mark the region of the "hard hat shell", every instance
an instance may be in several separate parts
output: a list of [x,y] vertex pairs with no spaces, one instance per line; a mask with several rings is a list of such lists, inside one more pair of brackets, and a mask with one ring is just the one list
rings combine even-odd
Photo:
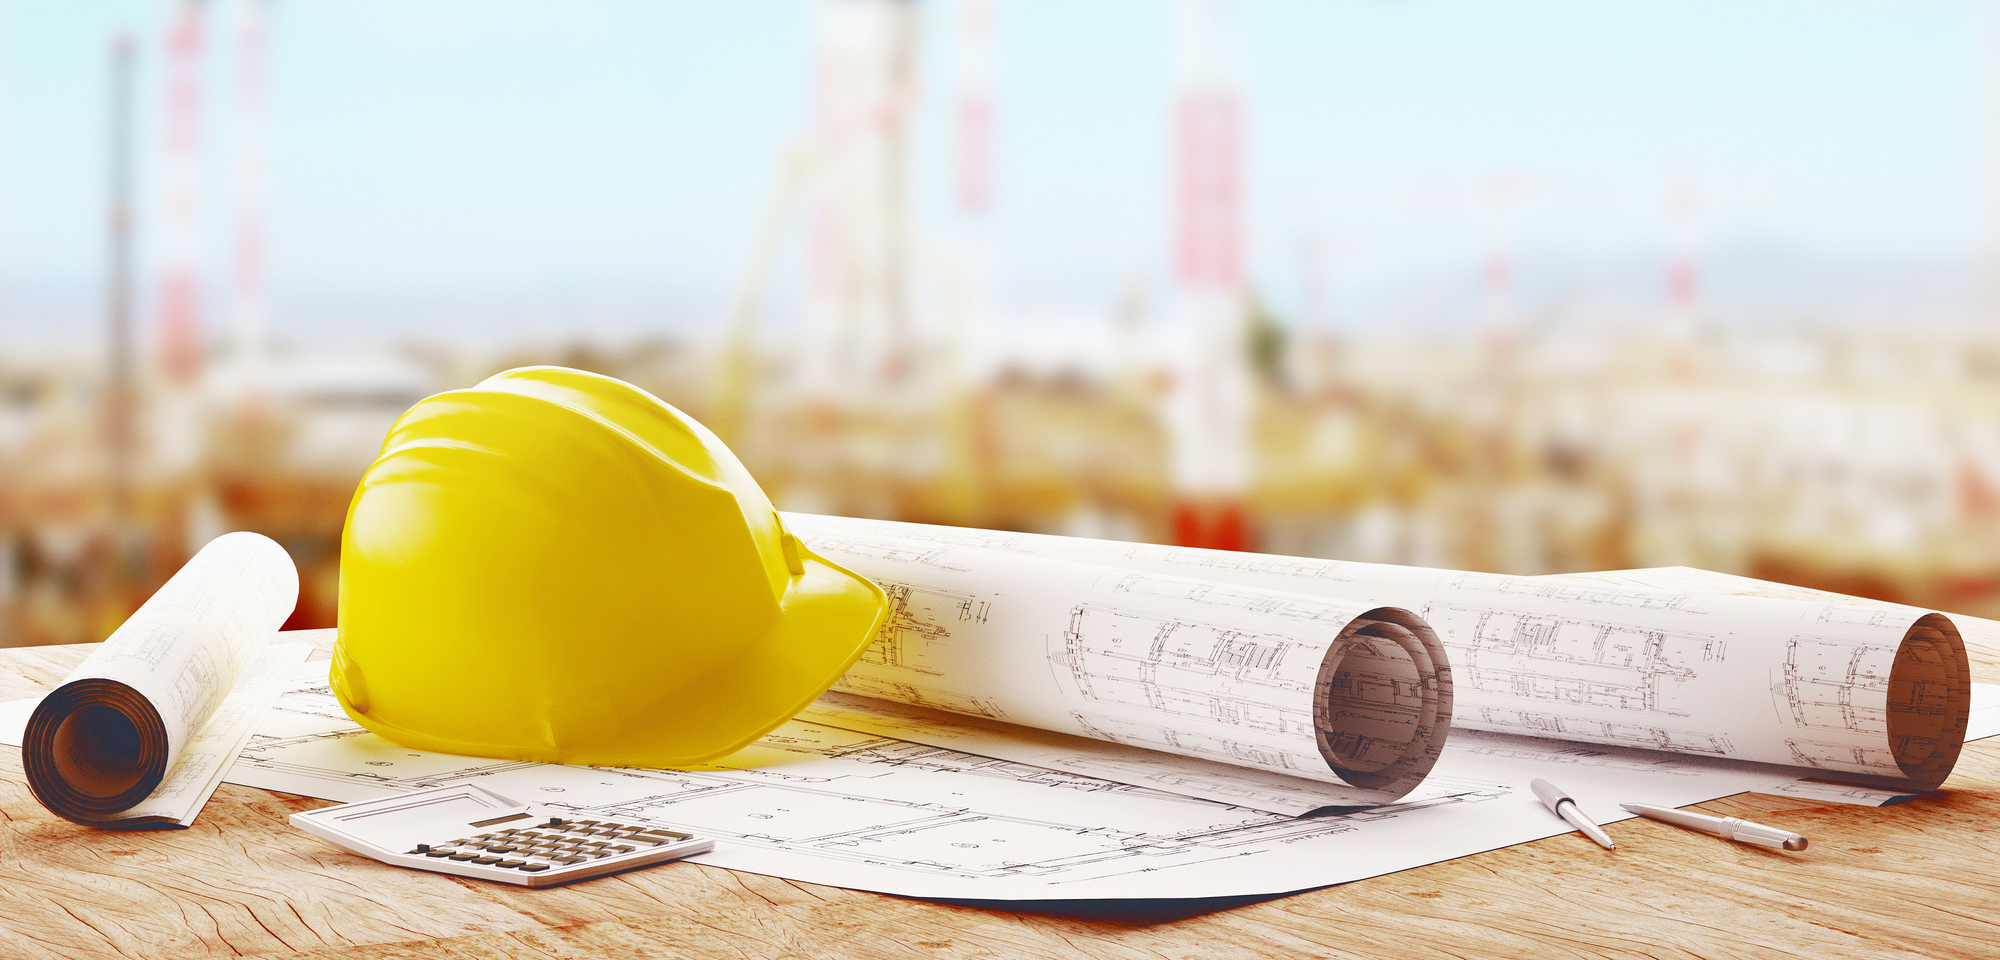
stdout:
[[351,501],[341,542],[338,635],[331,688],[352,719],[388,740],[414,748],[496,758],[595,765],[684,766],[729,754],[784,723],[836,681],[871,642],[888,607],[876,584],[814,554],[789,533],[751,475],[712,432],[654,396],[616,379],[555,366],[503,371],[474,387],[427,397],[398,418]]

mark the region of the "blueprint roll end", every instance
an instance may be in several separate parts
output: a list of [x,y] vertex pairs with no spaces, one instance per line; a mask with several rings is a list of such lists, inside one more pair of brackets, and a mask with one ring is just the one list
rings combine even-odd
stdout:
[[165,773],[169,749],[165,727],[157,710],[142,694],[123,682],[102,678],[87,678],[69,682],[46,697],[31,716],[23,739],[22,760],[31,791],[48,810],[74,822],[95,825],[139,803],[157,788]]
[[1911,625],[1896,651],[1887,687],[1887,735],[1897,766],[1911,781],[1925,789],[1934,789],[1948,778],[1962,749],[1970,713],[1971,683],[1967,653],[1957,627],[1945,616],[1930,612]]
[[1433,629],[1417,615],[1401,608],[1381,607],[1367,611],[1349,623],[1323,657],[1315,688],[1314,709],[1315,738],[1322,758],[1345,783],[1374,795],[1365,799],[1377,803],[1393,802],[1418,787],[1440,757],[1452,716],[1452,683],[1445,649]]

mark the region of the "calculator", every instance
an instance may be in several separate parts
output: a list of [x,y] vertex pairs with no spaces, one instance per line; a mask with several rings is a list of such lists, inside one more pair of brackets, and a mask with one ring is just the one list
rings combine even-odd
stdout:
[[579,819],[560,809],[522,803],[475,784],[459,784],[424,789],[392,797],[339,805],[291,815],[289,823],[345,849],[389,864],[531,887],[545,887],[669,861],[710,851],[714,841],[642,822],[599,817]]

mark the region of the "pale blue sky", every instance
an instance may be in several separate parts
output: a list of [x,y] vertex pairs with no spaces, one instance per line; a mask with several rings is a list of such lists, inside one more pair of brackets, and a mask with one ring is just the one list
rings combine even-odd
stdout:
[[[1495,230],[1512,237],[1524,265],[1656,256],[1667,232],[1666,195],[1675,169],[1688,171],[1703,197],[1695,222],[1707,252],[1749,247],[1847,259],[1964,259],[1980,248],[1992,215],[1995,23],[1984,0],[1398,0],[1251,0],[1241,7],[1249,126],[1248,251],[1256,283],[1281,305],[1297,302],[1305,243],[1336,251],[1349,298],[1472,271]],[[815,5],[807,2],[706,3],[275,0],[269,216],[278,297],[492,296],[603,291],[673,302],[690,315],[712,313],[737,283],[784,146],[804,130]],[[1169,242],[1170,7],[1140,0],[1000,0],[997,255],[1002,305],[1105,307],[1134,281],[1164,290]],[[157,0],[0,1],[0,281],[94,289],[103,262],[104,114],[108,37],[127,28],[141,39],[142,185],[155,170],[158,40],[169,6]],[[914,199],[922,228],[948,242],[946,113],[953,52],[948,6],[925,3],[925,94],[916,128]],[[226,200],[233,3],[211,2],[211,210]],[[1497,221],[1490,183],[1514,182],[1519,197]],[[222,216],[210,229],[212,281],[222,278]]]

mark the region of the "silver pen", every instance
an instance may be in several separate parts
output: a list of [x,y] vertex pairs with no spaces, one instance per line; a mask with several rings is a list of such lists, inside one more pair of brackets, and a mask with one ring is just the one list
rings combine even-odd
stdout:
[[1564,791],[1545,780],[1535,779],[1530,783],[1531,788],[1545,806],[1607,850],[1615,849],[1615,845],[1609,836],[1595,823],[1582,813],[1576,804]]
[[1629,812],[1653,819],[1747,843],[1792,851],[1805,850],[1809,841],[1801,835],[1732,817],[1720,817],[1642,803],[1624,803],[1620,806]]

